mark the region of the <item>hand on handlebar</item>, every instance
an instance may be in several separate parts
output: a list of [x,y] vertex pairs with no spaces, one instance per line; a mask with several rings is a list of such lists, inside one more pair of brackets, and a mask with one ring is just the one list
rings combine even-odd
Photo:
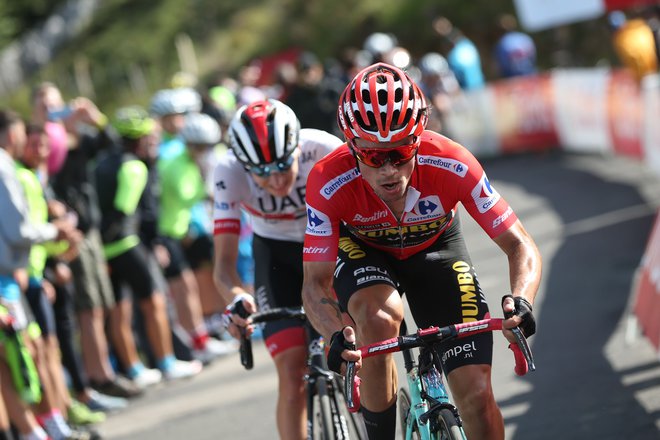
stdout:
[[514,297],[511,295],[506,295],[502,297],[502,307],[505,319],[502,324],[504,336],[511,342],[515,344],[516,340],[510,329],[518,326],[523,332],[526,338],[531,337],[536,331],[536,324],[533,312],[532,306],[525,298],[519,297]]
[[327,359],[328,366],[331,370],[343,375],[345,375],[347,361],[355,362],[356,371],[360,369],[362,364],[362,359],[361,352],[357,350],[355,345],[356,339],[355,330],[349,326],[345,326],[342,330],[334,333],[331,338],[330,342],[330,346]]
[[223,317],[224,322],[227,329],[232,336],[237,339],[241,339],[241,336],[250,337],[254,331],[254,327],[251,323],[249,315],[256,312],[257,308],[253,296],[246,294],[239,294],[234,299],[226,308]]

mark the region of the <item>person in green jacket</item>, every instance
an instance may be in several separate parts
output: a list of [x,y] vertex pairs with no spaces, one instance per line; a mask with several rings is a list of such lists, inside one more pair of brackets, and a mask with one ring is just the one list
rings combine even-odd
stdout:
[[[149,184],[149,169],[147,164],[155,160],[159,132],[156,123],[140,107],[126,107],[118,110],[113,124],[122,139],[122,145],[99,161],[95,170],[96,184],[102,216],[101,233],[117,306],[111,312],[111,333],[118,357],[129,378],[145,387],[159,382],[162,374],[167,380],[193,376],[201,371],[201,364],[196,361],[189,362],[176,359],[173,350],[170,325],[168,321],[161,269],[152,250],[140,240],[140,218],[137,211],[141,198],[154,196]],[[132,300],[125,290],[128,285],[145,319],[146,333],[159,370],[149,369],[141,362],[132,331]]]
[[180,134],[187,147],[176,156],[158,161],[158,169],[161,185],[160,210],[158,228],[170,255],[170,261],[165,272],[171,294],[175,301],[180,323],[191,336],[194,355],[203,362],[209,362],[219,356],[235,352],[238,348],[234,341],[223,341],[210,338],[204,319],[205,312],[210,308],[203,306],[214,302],[212,309],[223,310],[226,304],[215,287],[212,274],[213,252],[213,241],[203,225],[204,210],[208,209],[206,220],[210,225],[210,209],[208,205],[210,190],[207,185],[207,173],[212,172],[207,165],[213,148],[220,140],[220,129],[216,121],[206,114],[190,113],[186,117]]

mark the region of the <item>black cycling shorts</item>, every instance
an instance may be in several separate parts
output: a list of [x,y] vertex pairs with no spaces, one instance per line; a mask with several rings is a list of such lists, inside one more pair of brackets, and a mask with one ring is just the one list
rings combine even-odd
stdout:
[[[430,247],[404,260],[400,260],[382,251],[369,246],[342,227],[340,233],[341,240],[335,273],[334,286],[340,306],[347,312],[350,298],[359,289],[378,284],[389,284],[405,295],[417,327],[441,326],[483,319],[489,316],[489,311],[461,233],[459,219],[455,217],[452,224]],[[447,373],[460,366],[470,364],[492,364],[492,332],[449,342],[443,345],[441,355]]]
[[[302,255],[303,243],[297,242],[275,240],[262,237],[255,234],[253,238],[253,253],[255,264],[255,296],[259,311],[263,311],[277,307],[300,307],[302,303],[301,291],[303,278],[302,261]],[[267,349],[273,357],[289,348],[296,346],[305,346],[304,324],[300,320],[290,319],[273,321],[265,323],[263,329],[263,334]]]
[[32,312],[34,319],[39,326],[44,337],[56,334],[56,323],[53,306],[47,297],[40,282],[38,283],[31,280],[29,285],[25,293],[30,309]]
[[205,264],[210,266],[213,262],[214,245],[212,235],[204,234],[196,237],[183,245],[183,248],[186,259],[192,270],[196,270],[204,266]]
[[165,279],[168,279],[180,277],[183,270],[191,269],[180,241],[170,237],[163,237],[162,242],[169,254],[169,265],[164,270]]
[[155,256],[143,245],[139,244],[120,255],[108,260],[108,264],[110,269],[110,277],[115,297],[116,302],[121,301],[126,293],[124,290],[127,286],[135,298],[140,299],[145,299],[157,292],[164,293],[164,283],[162,271],[156,260]]

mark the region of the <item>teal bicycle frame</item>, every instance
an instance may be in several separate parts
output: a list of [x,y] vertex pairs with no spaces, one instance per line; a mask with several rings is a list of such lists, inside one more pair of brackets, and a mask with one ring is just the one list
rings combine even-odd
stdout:
[[[402,351],[406,373],[407,387],[410,399],[410,407],[405,421],[405,425],[400,428],[404,431],[406,440],[412,439],[413,431],[417,432],[421,440],[434,440],[439,439],[437,426],[433,426],[436,422],[441,409],[446,408],[450,410],[455,418],[462,438],[466,439],[458,412],[451,402],[445,386],[442,374],[437,368],[434,361],[437,354],[431,352],[432,347],[427,347],[426,356],[433,358],[425,360],[425,366],[422,367],[414,361],[412,351],[407,349]],[[401,329],[405,335],[405,322]],[[420,353],[420,364],[424,354]]]
[[[417,330],[414,334],[404,335],[370,344],[358,348],[363,359],[388,353],[403,351],[409,391],[402,388],[399,396],[411,401],[406,411],[405,432],[405,439],[411,439],[414,432],[423,440],[444,440],[436,435],[441,432],[446,432],[448,439],[466,439],[457,410],[451,403],[442,379],[442,364],[433,348],[437,344],[453,339],[459,339],[475,334],[492,331],[502,331],[502,318],[489,318],[483,320],[440,327],[432,327]],[[513,351],[515,363],[514,370],[519,377],[535,369],[533,357],[523,333],[518,327],[511,330],[517,342],[509,344],[509,348]],[[360,395],[359,391],[360,379],[356,374],[356,362],[349,361],[346,365],[345,393],[347,406],[352,413],[360,409]],[[415,364],[411,350],[420,346],[419,365]],[[400,398],[399,405],[403,403]]]

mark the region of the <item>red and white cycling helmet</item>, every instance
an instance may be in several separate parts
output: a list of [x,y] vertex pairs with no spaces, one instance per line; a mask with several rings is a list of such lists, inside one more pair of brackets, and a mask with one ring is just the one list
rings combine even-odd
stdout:
[[292,109],[278,100],[269,99],[257,101],[242,107],[235,114],[229,126],[229,137],[230,145],[236,157],[248,170],[256,173],[268,175],[272,172],[286,170],[291,164],[291,155],[298,146],[300,129],[300,124]]
[[383,63],[378,63],[361,70],[348,85],[340,98],[338,110],[338,125],[348,140],[359,138],[373,142],[396,142],[411,135],[420,136],[428,121],[426,103],[423,93],[405,72],[393,66]]

